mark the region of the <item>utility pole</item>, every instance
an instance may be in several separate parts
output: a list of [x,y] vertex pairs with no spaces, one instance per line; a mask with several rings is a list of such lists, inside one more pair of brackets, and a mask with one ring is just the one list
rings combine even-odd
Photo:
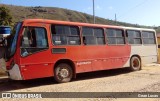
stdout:
[[95,4],[94,0],[93,1],[93,22],[95,25]]
[[117,26],[117,16],[115,12],[115,23]]

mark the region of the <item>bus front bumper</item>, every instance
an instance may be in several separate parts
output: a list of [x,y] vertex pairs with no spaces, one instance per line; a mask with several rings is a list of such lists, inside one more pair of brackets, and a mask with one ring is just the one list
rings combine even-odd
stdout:
[[13,69],[8,70],[8,75],[10,79],[15,80],[23,80],[20,72],[19,66],[17,64],[13,64],[15,65],[11,68]]

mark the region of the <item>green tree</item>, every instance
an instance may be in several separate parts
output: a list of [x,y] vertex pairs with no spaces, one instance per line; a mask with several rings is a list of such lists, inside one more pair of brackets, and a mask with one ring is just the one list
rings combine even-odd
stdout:
[[6,7],[0,7],[0,25],[5,25],[12,26],[13,22],[12,16],[10,14],[9,8],[8,10]]

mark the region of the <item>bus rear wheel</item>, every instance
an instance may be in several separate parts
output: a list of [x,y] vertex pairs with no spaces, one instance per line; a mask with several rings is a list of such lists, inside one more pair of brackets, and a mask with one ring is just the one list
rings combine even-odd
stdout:
[[55,67],[54,74],[54,79],[59,83],[65,83],[71,81],[71,80],[73,76],[73,71],[70,65],[69,65],[65,63],[62,63],[60,64]]
[[133,56],[130,61],[130,70],[133,71],[137,71],[141,69],[141,62],[139,58],[140,57],[134,56]]

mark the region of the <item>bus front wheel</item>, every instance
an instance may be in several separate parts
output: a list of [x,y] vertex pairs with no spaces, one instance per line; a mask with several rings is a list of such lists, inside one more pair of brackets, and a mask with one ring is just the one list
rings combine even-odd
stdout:
[[141,62],[139,58],[140,57],[134,56],[133,56],[130,61],[130,70],[133,71],[137,71],[141,69]]
[[65,63],[62,63],[58,65],[55,67],[54,74],[54,76],[55,80],[59,83],[63,83],[71,81],[73,74],[73,72],[71,66]]

